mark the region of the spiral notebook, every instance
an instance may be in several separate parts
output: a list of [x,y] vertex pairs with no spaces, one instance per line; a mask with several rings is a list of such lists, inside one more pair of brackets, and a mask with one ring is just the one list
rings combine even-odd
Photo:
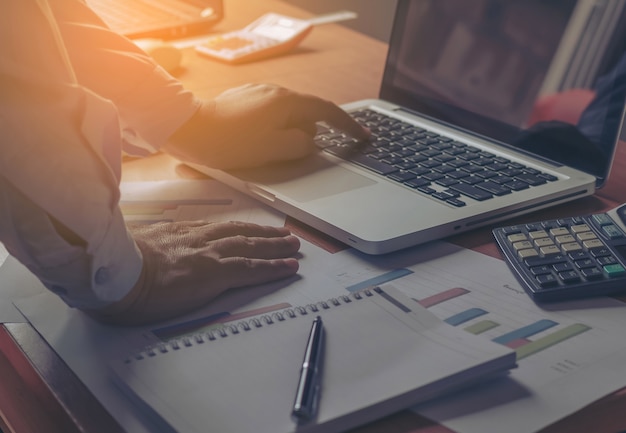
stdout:
[[[240,433],[337,432],[358,426],[456,389],[508,370],[515,366],[515,353],[510,349],[445,323],[392,286],[369,289],[310,305],[285,309],[236,323],[228,323],[215,330],[155,345],[111,365],[118,384],[144,412],[162,425],[160,431],[175,431],[181,433]],[[304,423],[294,421],[291,415],[305,349],[313,320],[317,315],[323,319],[325,332],[321,372],[321,388],[315,417]]]

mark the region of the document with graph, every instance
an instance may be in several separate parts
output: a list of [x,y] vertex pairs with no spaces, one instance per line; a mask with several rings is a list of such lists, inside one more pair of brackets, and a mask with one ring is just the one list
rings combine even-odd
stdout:
[[[287,433],[292,432],[340,432],[377,419],[416,404],[515,367],[515,353],[507,348],[450,326],[391,286],[372,287],[326,300],[245,318],[232,318],[211,329],[156,344],[113,363],[120,387],[130,393],[133,400],[139,399],[167,425],[178,433],[231,432]],[[307,421],[294,420],[291,415],[311,324],[316,316],[323,320],[323,335],[319,368],[318,397],[313,415]]]
[[125,353],[134,348],[167,342],[207,332],[228,322],[236,322],[294,307],[349,294],[374,285],[385,287],[392,285],[415,303],[456,329],[516,351],[518,366],[507,375],[412,408],[416,412],[442,424],[454,431],[473,433],[500,431],[502,425],[507,425],[507,433],[533,433],[609,394],[626,386],[626,376],[619,374],[626,362],[623,332],[626,327],[626,304],[609,297],[555,304],[549,311],[533,303],[502,261],[443,242],[437,242],[380,257],[367,256],[351,249],[330,253],[302,240],[299,275],[290,279],[247,289],[229,291],[206,307],[182,318],[143,327],[123,329],[101,325],[69,307],[49,292],[16,303],[21,312],[127,431],[146,433],[154,431],[144,425],[132,408],[111,383],[106,372],[106,362],[112,354]]

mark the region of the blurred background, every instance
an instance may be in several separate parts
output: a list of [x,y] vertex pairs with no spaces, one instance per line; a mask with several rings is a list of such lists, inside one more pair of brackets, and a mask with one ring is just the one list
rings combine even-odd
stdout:
[[322,14],[342,10],[348,10],[358,13],[358,19],[347,21],[341,24],[385,42],[388,42],[392,23],[393,16],[396,6],[396,0],[288,0],[289,3],[316,14]]

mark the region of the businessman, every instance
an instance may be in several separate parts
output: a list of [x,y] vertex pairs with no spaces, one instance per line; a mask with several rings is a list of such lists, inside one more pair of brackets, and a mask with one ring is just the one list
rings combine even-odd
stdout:
[[0,15],[0,143],[0,240],[12,254],[70,306],[83,310],[100,320],[123,324],[134,324],[169,318],[202,306],[226,290],[286,278],[297,272],[298,264],[294,257],[300,242],[284,228],[242,223],[183,222],[127,227],[118,208],[122,154],[147,155],[157,151],[167,152],[180,159],[222,168],[242,167],[302,157],[314,151],[315,122],[324,120],[360,138],[368,134],[337,106],[313,96],[300,94],[272,85],[250,85],[228,91],[212,100],[198,99],[128,40],[110,31],[82,0],[7,0]]

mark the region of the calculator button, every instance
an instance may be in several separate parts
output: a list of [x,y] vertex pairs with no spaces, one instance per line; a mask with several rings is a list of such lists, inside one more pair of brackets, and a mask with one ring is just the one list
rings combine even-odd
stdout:
[[585,241],[590,240],[597,239],[597,236],[592,232],[590,231],[586,231],[588,232],[582,232],[578,233],[576,237],[577,237],[579,241]]
[[516,242],[512,244],[513,248],[517,251],[524,249],[532,249],[533,247],[532,243],[528,241],[523,241],[519,242]]
[[563,252],[569,253],[569,252],[578,250],[582,250],[582,246],[576,242],[570,242],[572,243],[568,243],[561,245]]
[[591,230],[589,226],[586,224],[581,224],[579,225],[575,225],[571,227],[571,231],[574,233],[588,232]]
[[575,283],[580,281],[580,277],[576,271],[567,271],[559,273],[560,280],[561,279],[564,283],[569,284]]
[[540,250],[541,254],[545,256],[556,255],[561,253],[561,251],[557,246],[553,245],[554,246],[547,246],[540,248]]
[[612,265],[618,263],[617,259],[615,257],[611,256],[603,256],[605,257],[601,257],[597,258],[597,262],[601,265]]
[[569,230],[565,228],[561,227],[559,228],[554,228],[550,230],[550,233],[554,236],[560,236],[567,235],[569,234]]
[[551,266],[553,267],[555,271],[560,272],[570,271],[574,268],[573,267],[569,262],[565,262],[561,263],[557,263]]
[[572,251],[568,253],[569,258],[573,260],[579,260],[586,259],[590,256],[584,251],[580,250],[581,251]]
[[610,265],[607,265],[603,268],[606,273],[609,277],[610,278],[614,278],[626,274],[626,269],[620,264],[614,264]]
[[567,258],[562,255],[558,254],[547,257],[538,257],[530,258],[525,261],[526,266],[530,267],[537,266],[550,265],[556,263],[562,262],[566,262]]
[[546,274],[548,275],[540,275],[536,277],[536,279],[539,284],[541,288],[546,288],[553,287],[557,285],[558,285],[558,281],[556,277],[555,276],[551,274]]
[[531,257],[535,257],[539,255],[539,253],[534,249],[523,249],[519,251],[518,250],[518,255],[522,260]]
[[530,272],[535,276],[549,274],[551,274],[552,270],[552,268],[546,265],[542,265],[544,266],[538,266],[532,267],[530,268]]
[[600,279],[604,277],[604,275],[602,271],[596,267],[592,267],[594,268],[586,268],[581,270],[581,275],[588,280],[596,280]]
[[554,270],[558,272],[562,272],[566,271],[573,270],[573,266],[568,262],[561,262],[563,263],[558,263],[553,265]]
[[577,260],[574,262],[576,266],[580,269],[592,268],[596,267],[596,261],[595,261],[591,259],[585,259],[581,260]]
[[510,226],[508,227],[502,228],[502,232],[506,235],[517,233],[521,233],[522,232],[522,228],[519,226]]
[[528,233],[529,237],[532,239],[539,239],[546,238],[549,236],[547,232],[544,230],[541,230],[537,231],[533,231]]
[[507,237],[508,241],[512,243],[523,241],[527,240],[527,239],[526,235],[519,233],[517,234],[512,234]]
[[539,238],[534,241],[535,245],[539,247],[554,245],[554,242],[549,238]]
[[610,225],[604,226],[603,225],[602,230],[608,238],[613,239],[615,239],[620,238],[624,236],[623,232],[616,226],[612,224]]
[[595,248],[589,248],[589,251],[593,257],[597,258],[599,257],[610,256],[611,254],[610,250],[607,248],[600,242],[600,246]]
[[556,236],[555,241],[560,244],[576,242],[576,239],[571,235],[570,234],[566,235]]
[[600,225],[604,225],[613,223],[609,216],[605,214],[594,214],[596,215],[592,215],[592,219]]
[[592,239],[590,240],[584,241],[583,244],[587,249],[591,250],[602,249],[607,249],[602,247],[604,247],[604,244],[598,239]]

